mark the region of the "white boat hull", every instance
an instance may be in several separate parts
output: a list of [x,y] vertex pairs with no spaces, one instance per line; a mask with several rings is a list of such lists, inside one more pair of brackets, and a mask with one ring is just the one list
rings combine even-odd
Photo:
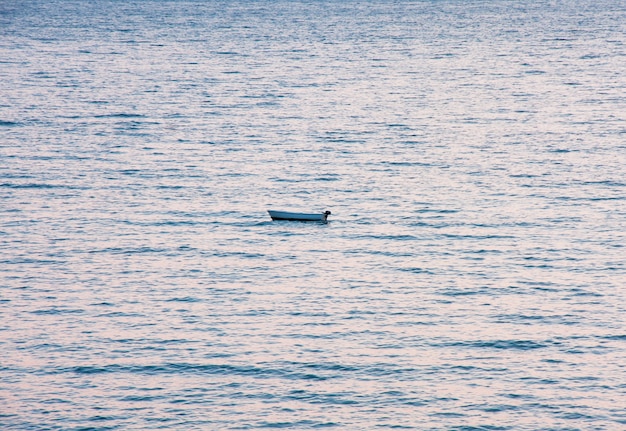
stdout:
[[331,213],[330,211],[326,211],[323,213],[308,213],[288,212],[284,211],[268,210],[268,212],[272,220],[304,221],[311,221],[326,222],[328,217]]

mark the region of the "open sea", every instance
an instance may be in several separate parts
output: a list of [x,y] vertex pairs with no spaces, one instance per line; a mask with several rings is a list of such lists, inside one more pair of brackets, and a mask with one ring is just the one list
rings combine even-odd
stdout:
[[[91,0],[0,0],[0,430],[40,431],[329,429],[346,430],[626,430],[626,0]],[[267,209],[333,212],[327,223],[271,222]]]

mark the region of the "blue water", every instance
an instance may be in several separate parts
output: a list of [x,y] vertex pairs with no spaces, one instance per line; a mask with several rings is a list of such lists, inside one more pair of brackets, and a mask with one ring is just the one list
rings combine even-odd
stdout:
[[[626,2],[605,0],[537,1],[379,0],[347,1],[28,0],[0,2],[0,430],[224,430],[229,429],[626,430]],[[270,221],[268,209],[332,211],[328,224]]]

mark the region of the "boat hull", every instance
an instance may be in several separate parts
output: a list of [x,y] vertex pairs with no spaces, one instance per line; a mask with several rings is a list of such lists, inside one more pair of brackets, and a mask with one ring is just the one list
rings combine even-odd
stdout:
[[330,216],[330,210],[323,213],[308,213],[288,212],[284,211],[268,210],[268,212],[272,220],[299,221],[309,221],[326,222],[329,214]]

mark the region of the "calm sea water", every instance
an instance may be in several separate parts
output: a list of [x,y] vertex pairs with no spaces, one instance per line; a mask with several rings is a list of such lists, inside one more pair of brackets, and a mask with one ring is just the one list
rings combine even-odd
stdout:
[[[362,1],[123,1],[0,1],[0,428],[6,430],[202,430],[286,428],[461,430],[626,430],[626,2],[609,0],[551,1],[366,0]],[[271,221],[266,209],[333,211],[328,224]]]

